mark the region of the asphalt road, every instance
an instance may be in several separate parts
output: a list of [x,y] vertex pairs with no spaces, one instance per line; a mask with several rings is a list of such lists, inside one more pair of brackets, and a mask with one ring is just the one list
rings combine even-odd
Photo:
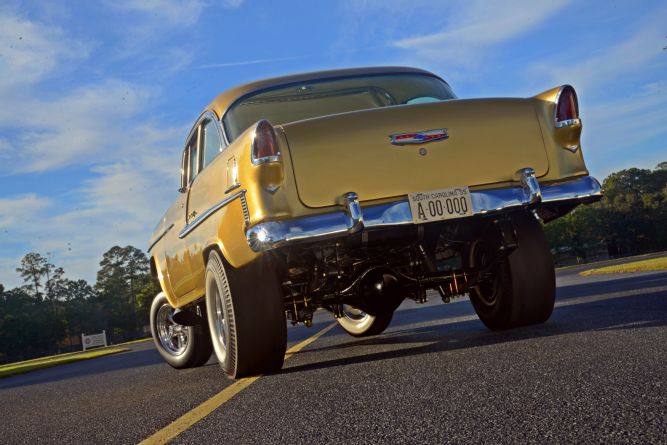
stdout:
[[[464,298],[446,306],[436,298],[424,306],[404,302],[386,334],[370,339],[353,339],[337,327],[288,360],[281,374],[264,376],[175,439],[175,443],[453,443],[474,442],[497,443],[667,443],[667,272],[581,277],[572,268],[558,272],[557,308],[547,324],[499,333],[487,331]],[[199,369],[176,371],[164,363],[150,342],[133,345],[134,351],[0,380],[0,443],[137,443],[231,384],[213,360]],[[331,322],[329,317],[319,313],[314,328],[297,327],[289,330],[290,345],[307,338]]]

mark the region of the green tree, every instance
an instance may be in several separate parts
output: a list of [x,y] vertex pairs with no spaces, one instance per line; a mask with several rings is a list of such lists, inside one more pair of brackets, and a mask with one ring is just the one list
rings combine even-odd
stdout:
[[113,332],[123,337],[136,336],[139,332],[140,327],[144,325],[147,319],[139,316],[145,313],[145,299],[138,299],[145,293],[144,289],[150,280],[149,265],[148,259],[142,251],[133,246],[128,246],[123,247],[115,246],[104,253],[97,276],[96,290],[99,294],[100,303],[109,316],[109,322]]
[[597,246],[605,246],[610,255],[617,256],[667,249],[667,170],[667,162],[662,162],[653,170],[631,168],[612,173],[603,181],[604,197],[602,201],[590,206],[580,206],[569,214],[545,226],[545,232],[549,241],[557,256],[564,252],[570,252],[583,259]]
[[38,253],[30,252],[23,257],[21,261],[21,265],[15,270],[20,274],[24,281],[25,285],[31,287],[30,293],[36,298],[41,298],[40,288],[42,287],[42,278],[46,275],[48,268],[47,269],[48,260]]

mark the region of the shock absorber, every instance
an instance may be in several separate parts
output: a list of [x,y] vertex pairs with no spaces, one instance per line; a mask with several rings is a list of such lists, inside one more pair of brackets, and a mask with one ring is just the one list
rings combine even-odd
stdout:
[[468,276],[464,271],[457,274],[456,271],[452,271],[451,275],[447,277],[447,283],[437,286],[437,289],[444,303],[449,303],[452,298],[463,295],[467,292],[468,284]]

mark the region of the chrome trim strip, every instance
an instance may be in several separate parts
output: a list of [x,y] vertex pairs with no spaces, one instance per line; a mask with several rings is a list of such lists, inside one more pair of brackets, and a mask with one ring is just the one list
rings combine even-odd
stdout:
[[[470,191],[474,215],[483,215],[511,209],[559,202],[583,200],[602,196],[600,183],[593,177],[587,176],[565,183],[540,186],[531,169],[524,169],[519,172],[522,186],[508,188]],[[271,221],[258,224],[246,230],[247,241],[255,252],[270,250],[286,245],[308,240],[333,238],[351,233],[355,226],[350,224],[351,219],[345,211],[341,211],[282,221]],[[360,209],[359,219],[363,218],[363,229],[372,229],[395,226],[412,225],[413,221],[408,200],[403,200]]]
[[277,162],[281,160],[281,156],[266,156],[268,157],[264,157],[257,159],[252,158],[252,164],[255,165],[260,165],[270,163]]
[[[178,236],[181,240],[217,211],[238,198],[242,198],[242,206],[245,200],[246,189],[243,189],[227,197],[220,201],[197,217],[180,231]],[[246,212],[244,210],[244,218]],[[243,206],[243,207],[247,208],[247,206]]]
[[239,183],[235,183],[226,189],[224,193],[227,194],[234,190],[235,190],[241,186],[241,184]]
[[581,124],[581,120],[580,118],[577,118],[573,119],[568,119],[561,121],[555,121],[555,127],[558,128],[562,128],[571,126],[579,124]]
[[174,224],[172,223],[150,244],[147,250],[149,253],[153,247],[171,230],[174,226]]

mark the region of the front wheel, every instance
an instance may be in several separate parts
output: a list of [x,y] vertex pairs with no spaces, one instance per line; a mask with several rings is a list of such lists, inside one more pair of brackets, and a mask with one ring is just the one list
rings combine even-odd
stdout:
[[260,258],[240,269],[236,269],[225,263],[217,251],[212,251],[209,256],[206,271],[206,302],[208,322],[214,350],[221,367],[229,377],[234,378],[279,371],[283,364],[287,340],[286,316],[283,306],[280,283],[275,272],[266,258]]
[[168,364],[177,369],[188,368],[200,366],[207,362],[212,352],[212,346],[207,326],[204,322],[194,326],[184,326],[173,321],[174,308],[169,303],[164,293],[160,292],[154,299],[151,306],[150,315],[151,332],[157,349],[160,354]]
[[376,315],[371,315],[354,306],[343,304],[342,317],[336,318],[339,325],[349,334],[355,337],[363,337],[381,334],[389,325],[393,316],[393,311],[382,312]]
[[498,262],[496,253],[497,245],[490,239],[481,239],[472,244],[467,259],[471,268],[490,270],[489,277],[470,289],[470,298],[476,312],[484,324],[492,330],[502,330],[527,325],[543,323],[551,316],[555,302],[555,272],[549,247],[541,225],[533,215],[527,212],[515,214],[512,220],[519,246],[505,258]]

